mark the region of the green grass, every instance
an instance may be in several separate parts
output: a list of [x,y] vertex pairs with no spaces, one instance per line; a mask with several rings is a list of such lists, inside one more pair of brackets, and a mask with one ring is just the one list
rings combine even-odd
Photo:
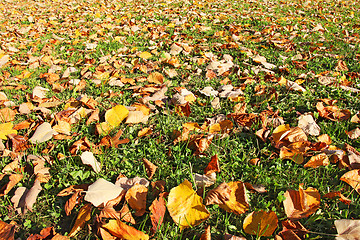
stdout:
[[[114,70],[119,70],[119,75],[137,80],[149,75],[133,68],[138,63],[159,72],[174,66],[159,60],[163,53],[168,53],[173,42],[185,42],[194,48],[188,55],[183,53],[177,56],[182,66],[176,69],[178,76],[168,80],[172,82],[166,94],[170,99],[175,93],[175,87],[183,86],[194,93],[204,105],[197,102],[191,105],[190,117],[183,117],[173,112],[174,106],[167,102],[165,109],[158,108],[150,117],[148,123],[131,125],[122,124],[112,132],[112,137],[119,128],[124,131],[122,138],[129,138],[130,142],[115,148],[105,149],[95,157],[102,163],[102,171],[97,174],[89,167],[82,164],[80,154],[73,156],[69,153],[69,147],[84,136],[97,145],[102,137],[95,134],[95,123],[86,126],[84,118],[72,126],[72,133],[78,134],[69,140],[54,140],[55,147],[49,154],[54,163],[50,167],[51,180],[42,184],[43,189],[38,197],[33,211],[21,216],[14,211],[10,200],[16,188],[22,186],[29,188],[33,185],[35,177],[29,173],[6,195],[0,198],[0,220],[9,223],[14,220],[17,225],[15,237],[24,239],[46,227],[53,226],[57,232],[65,235],[70,232],[82,203],[73,210],[71,216],[66,216],[64,207],[68,197],[56,197],[57,193],[71,185],[93,182],[102,177],[114,183],[120,172],[130,178],[135,176],[146,177],[146,172],[141,159],[146,158],[159,167],[152,180],[165,180],[167,192],[187,179],[192,181],[191,173],[202,173],[213,155],[218,154],[221,169],[215,184],[206,190],[212,189],[223,182],[240,181],[264,185],[268,193],[248,193],[250,206],[248,213],[255,210],[273,210],[281,221],[287,219],[283,206],[284,194],[288,189],[298,189],[299,184],[317,189],[323,195],[331,191],[340,191],[353,202],[348,206],[339,201],[322,198],[320,208],[312,215],[299,221],[311,232],[336,233],[334,219],[357,219],[360,213],[359,195],[339,178],[348,170],[340,168],[335,164],[315,169],[306,168],[292,161],[278,158],[279,150],[273,147],[269,141],[263,142],[254,134],[262,125],[247,130],[234,123],[234,129],[227,135],[215,137],[203,156],[195,156],[185,143],[173,144],[172,130],[181,130],[184,123],[197,122],[200,126],[208,118],[221,114],[231,114],[236,103],[224,98],[220,100],[221,109],[213,109],[210,104],[213,98],[201,95],[198,91],[207,86],[217,89],[224,78],[228,76],[233,86],[243,88],[247,113],[259,113],[270,108],[293,127],[297,126],[297,116],[307,112],[312,113],[321,129],[321,134],[329,134],[335,146],[341,147],[346,143],[360,150],[360,139],[350,140],[345,133],[359,126],[349,121],[334,122],[320,117],[316,109],[317,100],[325,98],[337,100],[338,108],[350,110],[353,116],[360,108],[360,102],[358,94],[343,90],[336,85],[322,86],[314,76],[326,71],[334,71],[339,59],[346,61],[348,72],[339,72],[337,79],[340,83],[342,75],[356,87],[360,82],[359,76],[351,79],[346,74],[350,72],[360,74],[359,26],[360,16],[356,13],[360,6],[355,0],[330,2],[317,0],[306,3],[297,0],[253,1],[158,1],[102,1],[98,0],[65,2],[44,1],[40,4],[34,0],[1,3],[0,8],[6,11],[0,25],[2,48],[0,56],[8,54],[8,44],[19,49],[15,54],[10,53],[12,62],[0,67],[0,88],[16,106],[29,100],[34,86],[50,88],[49,97],[55,96],[65,102],[52,110],[53,114],[61,111],[69,99],[84,94],[97,100],[102,123],[107,109],[117,104],[129,106],[139,100],[128,83],[123,87],[113,87],[105,82],[98,86],[89,78],[84,89],[77,91],[66,88],[61,92],[54,92],[51,85],[39,78],[40,74],[48,72],[52,64],[43,63],[37,69],[30,69],[27,64],[29,54],[40,57],[48,55],[67,62],[58,64],[63,70],[55,72],[61,76],[67,67],[75,67],[78,71],[71,74],[70,79],[83,79],[81,72],[87,66],[92,74],[102,67],[108,65]],[[205,222],[181,232],[167,211],[162,228],[154,235],[153,239],[199,239],[205,225],[210,224],[213,239],[221,239],[225,232],[250,239],[267,239],[246,234],[242,225],[247,214],[238,215],[226,212],[216,205],[206,206],[212,215]],[[235,66],[224,76],[217,76],[209,81],[205,76],[209,62],[199,66],[194,58],[200,58],[210,51],[221,61],[224,54],[232,55]],[[253,50],[277,66],[273,74],[255,73],[253,67],[258,65],[243,51],[243,47]],[[276,80],[282,76],[295,82],[302,73],[307,75],[302,85],[307,90],[303,93],[290,91],[283,86],[278,85]],[[135,228],[150,234],[151,225],[150,214],[148,210],[142,217],[136,217]],[[30,118],[37,122],[41,119],[51,122],[37,111],[27,115],[16,115],[14,124]],[[97,239],[97,235],[86,226],[77,234],[76,239]],[[32,145],[23,155],[35,154],[43,155],[42,151],[48,147],[47,143]],[[149,137],[137,138],[138,131],[150,125],[154,133]],[[147,60],[137,58],[136,53],[154,50],[159,52]],[[28,88],[22,91],[5,88],[10,83],[25,84]],[[299,54],[303,56],[304,67],[299,67],[291,58]],[[14,79],[25,70],[32,72],[31,77],[24,79]],[[31,137],[34,129],[18,130],[19,135]],[[0,169],[13,160],[5,155],[0,162]],[[100,63],[100,58],[109,55],[113,58],[110,63]],[[89,223],[92,227],[99,209],[94,209]],[[256,166],[249,164],[249,159],[260,158],[260,164]],[[94,50],[86,50],[86,43],[98,43]],[[147,203],[148,208],[156,197],[149,192]],[[23,27],[31,27],[29,32],[22,34],[17,32]],[[66,39],[53,45],[54,35]],[[321,24],[325,31],[312,31],[317,24]],[[120,94],[110,99],[105,95],[111,91]],[[319,238],[318,234],[308,233],[307,239]],[[136,86],[146,86],[148,82],[136,81]],[[265,94],[256,94],[259,88],[265,89]],[[0,188],[8,182],[5,177],[0,183]],[[270,239],[283,229],[280,225]],[[254,81],[245,85],[245,77]],[[236,43],[232,39],[233,34],[239,38]],[[23,159],[20,166],[24,167],[28,164]],[[310,141],[316,142],[316,137],[309,137]],[[122,66],[116,69],[115,60]],[[34,19],[33,23],[28,20],[31,14]],[[205,31],[201,31],[201,27],[211,27]],[[62,154],[66,157],[59,160],[58,155]],[[130,30],[137,25],[140,30]],[[98,39],[90,39],[95,33]],[[58,24],[50,21],[52,16]],[[273,92],[277,95],[269,99]],[[287,68],[280,72],[279,67]],[[118,51],[126,47],[127,51]]]

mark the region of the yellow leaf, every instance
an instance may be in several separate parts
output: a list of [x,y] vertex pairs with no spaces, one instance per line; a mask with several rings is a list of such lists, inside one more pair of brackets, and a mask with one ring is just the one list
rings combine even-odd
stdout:
[[244,220],[243,224],[243,228],[245,232],[246,233],[258,236],[264,236],[266,237],[271,236],[277,227],[278,223],[278,219],[276,214],[272,211],[267,212],[262,210],[260,211],[255,211],[249,214]]
[[248,210],[249,206],[249,205],[246,198],[245,192],[245,188],[243,183],[239,181],[235,182],[229,182],[228,184],[231,189],[230,199],[223,204],[219,205],[220,207],[229,212],[232,212],[236,214],[240,214],[244,213]]
[[142,53],[138,54],[138,58],[139,57],[146,60],[152,57],[152,54],[151,53],[144,51],[146,52],[140,52]]
[[17,131],[11,128],[13,128],[13,123],[9,122],[7,123],[0,124],[0,139],[6,140],[7,138],[6,136],[10,134],[17,134]]
[[168,203],[167,207],[170,214],[175,223],[179,225],[181,230],[185,229],[184,228],[197,225],[208,218],[210,214],[203,203],[202,204],[203,199],[192,189],[191,183],[187,180],[186,180],[178,186],[171,189],[168,198]]
[[122,121],[128,116],[129,112],[124,105],[118,105],[114,107],[105,112],[105,121],[111,125],[112,127],[116,127],[119,126]]
[[78,232],[82,229],[85,224],[86,221],[90,220],[91,216],[91,213],[92,207],[90,203],[85,205],[79,210],[79,212],[75,221],[75,223],[72,229],[69,234],[69,237],[73,237]]
[[126,240],[148,240],[149,236],[141,231],[138,230],[132,227],[127,225],[121,221],[116,219],[110,219],[109,222],[100,227],[108,231],[109,233],[118,238]]

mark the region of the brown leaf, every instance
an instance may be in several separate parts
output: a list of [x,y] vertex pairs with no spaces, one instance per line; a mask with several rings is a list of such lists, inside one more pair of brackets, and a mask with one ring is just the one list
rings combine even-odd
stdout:
[[149,236],[146,234],[132,227],[127,225],[119,220],[115,219],[110,219],[108,223],[102,225],[101,228],[102,228],[106,229],[109,233],[118,238],[126,240],[148,240]]
[[0,221],[0,239],[5,240],[14,240],[15,229],[15,225],[4,223],[6,222]]
[[155,165],[151,162],[145,158],[142,158],[143,163],[145,167],[146,172],[149,179],[153,179],[152,178],[154,175],[156,171],[157,167],[156,165]]
[[356,128],[348,132],[346,130],[346,133],[350,139],[356,139],[360,137],[360,128]]
[[9,177],[9,182],[0,189],[0,196],[3,196],[9,193],[14,186],[19,182],[20,182],[23,177],[23,175],[21,174],[11,174]]
[[318,102],[316,106],[317,109],[321,117],[334,121],[344,121],[350,118],[351,116],[351,112],[348,110],[344,109],[340,109],[336,106],[334,105],[324,106],[323,102]]
[[225,202],[229,201],[231,196],[231,190],[230,186],[226,183],[224,182],[214,189],[210,190],[207,194],[206,198],[205,199],[205,205],[218,204],[218,205],[223,204],[225,204]]
[[336,238],[336,240],[355,240],[359,238],[360,232],[360,220],[345,219],[341,219],[339,220],[335,220],[334,223],[338,233],[338,235]]
[[165,186],[166,182],[163,180],[157,180],[159,181],[151,182],[151,184],[152,188],[155,196],[156,196],[165,191]]
[[75,236],[84,226],[86,222],[90,220],[91,216],[92,205],[89,203],[85,205],[79,210],[79,211],[73,227],[70,232],[68,236],[71,237]]
[[26,239],[29,240],[38,240],[53,239],[56,233],[53,227],[49,227],[42,229],[40,232],[40,234],[32,234]]
[[160,228],[163,222],[166,209],[166,204],[164,198],[169,194],[165,192],[166,193],[161,193],[159,196],[159,198],[154,200],[149,208],[151,215],[150,215],[152,226],[151,230],[154,234]]
[[86,191],[88,188],[89,184],[82,184],[78,185],[72,185],[64,189],[57,194],[57,196],[67,196],[72,194],[76,192],[77,191]]
[[128,203],[129,203],[130,207],[136,211],[135,214],[135,216],[141,216],[145,213],[146,209],[146,199],[148,190],[144,185],[140,184],[137,183],[129,189],[126,193],[125,198]]
[[346,65],[346,64],[343,60],[339,59],[336,68],[335,66],[335,70],[341,72],[345,72],[349,70]]
[[244,213],[248,210],[249,206],[245,193],[245,188],[243,183],[239,181],[235,182],[229,182],[228,184],[231,190],[230,199],[223,204],[218,205],[225,210],[229,212],[232,212],[236,214],[240,214]]
[[299,240],[304,239],[305,236],[308,231],[307,230],[301,223],[297,221],[285,220],[286,221],[282,221],[283,230],[277,234],[284,240]]
[[306,167],[317,168],[321,166],[326,166],[330,164],[330,162],[328,156],[324,153],[322,153],[311,157],[311,159],[303,166]]
[[24,187],[18,187],[15,192],[13,198],[12,196],[11,201],[14,205],[14,209],[18,212],[18,214],[22,215],[26,213],[27,211],[27,209],[25,205],[25,199],[28,192],[28,191],[29,190]]
[[346,149],[344,149],[347,153],[350,166],[353,169],[359,169],[360,167],[360,153],[353,147],[346,143],[345,142],[344,148]]
[[352,187],[360,194],[360,170],[358,169],[354,169],[356,170],[352,170],[344,174],[340,179],[341,180],[347,183]]
[[211,240],[211,229],[210,225],[206,225],[208,226],[206,227],[204,233],[201,235],[200,240]]
[[229,234],[225,234],[224,236],[224,240],[247,240],[245,237],[241,236],[241,237]]
[[292,220],[293,219],[299,219],[307,217],[315,212],[320,206],[320,195],[317,189],[310,187],[304,190],[301,184],[299,187],[299,191],[293,190],[287,190],[284,195],[285,199],[283,203],[284,204],[285,212],[288,218]]
[[244,232],[252,235],[268,237],[271,236],[277,227],[278,223],[278,219],[276,214],[272,211],[267,212],[262,210],[260,211],[255,211],[246,216],[244,220],[243,225]]
[[181,105],[177,105],[175,108],[175,112],[181,116],[184,116],[189,117],[191,112],[191,111],[190,107],[189,102],[184,103],[186,104]]
[[82,190],[77,190],[79,191],[75,191],[75,192],[68,200],[65,204],[65,212],[68,217],[70,215],[73,208],[79,203],[78,201],[79,195],[80,195]]
[[339,197],[339,200],[345,204],[350,205],[352,201],[344,196],[340,191],[333,191],[335,192],[330,192],[324,195],[323,198],[328,198],[332,199],[336,197]]
[[41,192],[42,188],[39,180],[35,180],[33,187],[30,189],[26,195],[25,200],[25,205],[28,210],[32,211],[32,208],[35,203],[39,193]]
[[247,126],[245,127],[251,128],[252,126],[260,121],[260,117],[256,114],[252,113],[239,113],[235,114],[236,113],[232,114],[228,114],[227,117],[227,118],[231,119],[241,126]]
[[267,191],[263,185],[256,184],[252,184],[245,182],[245,184],[244,182],[245,186],[248,190],[252,190],[257,192],[260,193],[266,193]]
[[14,120],[15,119],[16,111],[13,110],[9,108],[2,108],[4,109],[0,109],[0,121],[3,122],[9,122]]
[[164,77],[161,73],[157,72],[152,72],[148,77],[147,79],[149,83],[162,84],[163,84],[164,80]]
[[120,220],[131,223],[131,224],[135,224],[136,223],[127,204],[125,202],[122,208],[119,213],[120,215]]
[[205,175],[206,175],[210,174],[214,172],[220,172],[220,169],[217,155],[215,153],[215,155],[211,157],[211,161],[208,164],[204,171]]

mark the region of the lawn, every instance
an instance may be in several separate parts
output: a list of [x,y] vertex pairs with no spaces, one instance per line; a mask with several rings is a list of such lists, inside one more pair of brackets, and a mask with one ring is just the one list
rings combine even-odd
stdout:
[[7,0],[0,3],[0,141],[0,227],[0,239],[105,239],[236,239],[288,239],[291,234],[303,239],[333,239],[339,234],[348,239],[339,225],[346,225],[353,229],[360,226],[359,214],[360,146],[360,28],[359,1],[335,1],[262,0],[256,1],[213,0],[191,1],[49,0]]

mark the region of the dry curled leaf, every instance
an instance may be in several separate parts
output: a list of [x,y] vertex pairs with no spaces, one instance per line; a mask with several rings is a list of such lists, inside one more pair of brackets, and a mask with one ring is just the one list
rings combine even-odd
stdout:
[[152,178],[154,175],[156,171],[157,167],[156,165],[155,165],[151,162],[145,158],[142,159],[142,160],[145,167],[146,172],[149,179],[153,179]]
[[227,183],[229,186],[231,190],[230,199],[223,204],[218,205],[228,212],[232,212],[236,214],[240,214],[244,213],[248,210],[249,206],[245,192],[245,187],[243,183],[239,181],[235,181],[237,182],[231,182]]
[[151,231],[154,233],[160,228],[163,222],[165,214],[166,208],[166,203],[164,199],[168,194],[169,193],[161,193],[159,196],[159,198],[154,200],[149,208],[151,214],[150,217],[152,225]]
[[338,235],[336,238],[336,240],[355,240],[359,238],[360,234],[360,220],[346,219],[342,219],[338,220],[335,220],[334,223],[338,233]]
[[97,161],[92,152],[86,151],[82,153],[80,157],[82,161],[82,163],[86,165],[90,165],[96,173],[99,173],[101,170],[101,166],[100,162]]
[[230,200],[231,190],[230,186],[226,183],[224,182],[214,189],[210,190],[207,194],[206,198],[205,199],[205,205],[218,204],[225,204],[225,202]]
[[137,183],[133,186],[126,192],[125,197],[126,201],[129,203],[130,207],[136,211],[134,216],[141,216],[145,213],[146,209],[146,201],[148,189],[144,185]]
[[358,169],[354,169],[356,170],[352,170],[344,174],[340,179],[341,180],[347,183],[352,187],[360,194],[360,170]]
[[86,222],[90,220],[91,216],[91,212],[92,208],[91,204],[86,204],[80,209],[76,218],[74,225],[69,234],[69,237],[72,237],[76,235],[84,226]]
[[14,240],[15,229],[15,225],[4,223],[6,222],[0,221],[0,239],[5,240]]

